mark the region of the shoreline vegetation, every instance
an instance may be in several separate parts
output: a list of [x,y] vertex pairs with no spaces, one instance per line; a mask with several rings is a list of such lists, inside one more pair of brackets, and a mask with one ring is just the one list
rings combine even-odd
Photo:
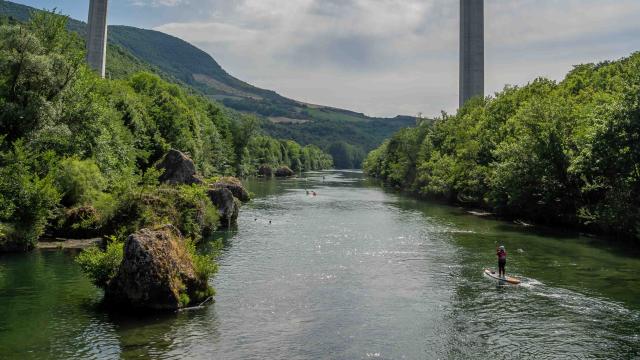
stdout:
[[78,259],[82,267],[98,286],[106,288],[124,263],[131,238],[145,229],[176,246],[172,253],[154,252],[140,240],[137,249],[173,259],[181,265],[179,274],[166,273],[180,308],[202,302],[204,295],[213,293],[205,279],[215,273],[217,266],[212,256],[198,254],[194,247],[205,235],[221,227],[233,225],[241,202],[248,201],[250,197],[237,177],[257,175],[260,169],[272,169],[276,176],[282,168],[286,174],[332,168],[332,157],[314,145],[302,146],[293,141],[275,139],[261,133],[257,119],[230,111],[184,87],[170,83],[151,73],[141,72],[118,79],[101,79],[85,65],[84,43],[76,34],[65,30],[67,18],[56,13],[34,12],[29,22],[22,23],[9,19],[0,19],[0,184],[0,252],[32,250],[42,236],[76,239],[108,236],[106,249],[92,248],[83,252]]
[[636,243],[640,240],[640,101],[640,52],[616,61],[578,65],[560,82],[539,78],[522,87],[508,86],[493,96],[469,100],[454,116],[444,113],[434,120],[425,119],[415,127],[401,130],[368,155],[363,167],[367,175],[381,180],[385,185],[411,193],[420,198],[441,200],[492,213],[504,219],[557,227],[572,228],[609,237],[623,242]]

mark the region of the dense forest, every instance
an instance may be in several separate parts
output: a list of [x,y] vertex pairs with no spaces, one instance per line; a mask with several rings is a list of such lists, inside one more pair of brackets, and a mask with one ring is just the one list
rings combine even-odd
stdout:
[[454,115],[444,114],[433,122],[425,123],[398,132],[381,146],[369,154],[363,166],[367,174],[381,179],[389,185],[412,192],[423,197],[438,198],[488,209],[507,218],[527,220],[543,224],[577,227],[593,232],[608,234],[616,238],[640,240],[640,102],[640,52],[617,61],[576,66],[561,83],[541,78],[521,87],[507,87],[492,97],[471,100]]
[[4,18],[0,26],[0,250],[23,250],[32,248],[44,232],[69,236],[113,235],[117,240],[144,226],[172,223],[187,237],[196,240],[216,226],[217,215],[202,185],[170,187],[158,184],[160,174],[155,165],[169,149],[177,149],[189,155],[201,176],[212,181],[225,176],[246,176],[254,174],[260,166],[287,166],[296,171],[321,169],[333,166],[331,157],[315,146],[302,146],[292,141],[278,140],[262,134],[256,118],[232,112],[187,88],[168,82],[149,72],[131,73],[125,69],[153,69],[111,47],[109,54],[117,54],[111,67],[124,77],[114,80],[102,80],[85,65],[84,43],[76,33],[66,31],[66,17],[44,12],[35,12],[30,22],[24,23]]

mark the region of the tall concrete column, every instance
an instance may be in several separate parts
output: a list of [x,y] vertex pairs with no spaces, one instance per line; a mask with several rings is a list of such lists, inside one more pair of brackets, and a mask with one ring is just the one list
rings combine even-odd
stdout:
[[484,96],[484,0],[460,0],[460,52],[459,75],[459,104],[461,108],[468,99],[477,96]]
[[105,75],[107,38],[107,20],[108,0],[90,0],[90,4],[88,17],[87,36],[86,43],[87,49],[87,61],[90,67],[97,71],[104,79]]

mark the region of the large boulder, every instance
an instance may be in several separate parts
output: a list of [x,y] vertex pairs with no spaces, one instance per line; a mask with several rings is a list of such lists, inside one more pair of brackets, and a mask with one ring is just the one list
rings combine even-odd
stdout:
[[258,174],[259,176],[268,177],[272,177],[273,175],[273,170],[270,166],[266,165],[261,165],[258,170]]
[[250,201],[250,195],[248,191],[244,188],[241,182],[237,178],[231,177],[225,177],[220,180],[210,185],[214,188],[226,188],[231,191],[234,197],[238,198],[241,202],[246,202]]
[[196,169],[194,163],[191,158],[179,151],[174,149],[170,149],[160,162],[156,164],[156,168],[163,171],[162,175],[159,178],[160,182],[167,183],[172,185],[202,183],[202,181],[196,174]]
[[275,171],[275,176],[278,177],[290,177],[295,175],[295,173],[293,170],[286,166],[282,166]]
[[226,228],[236,225],[239,212],[239,203],[230,190],[225,187],[210,188],[207,193],[212,202],[218,209],[220,219],[221,227]]
[[124,256],[117,274],[109,283],[105,292],[105,298],[109,304],[123,306],[129,308],[159,310],[175,310],[188,305],[190,298],[195,300],[196,294],[208,288],[208,284],[198,279],[191,259],[179,230],[170,224],[156,229],[143,229],[129,236],[124,244]]

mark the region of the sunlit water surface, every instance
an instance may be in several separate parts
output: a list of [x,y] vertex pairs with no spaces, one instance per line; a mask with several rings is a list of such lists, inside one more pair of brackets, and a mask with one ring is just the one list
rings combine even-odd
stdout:
[[[630,359],[640,357],[640,259],[594,239],[524,229],[512,224],[470,216],[460,209],[418,201],[380,189],[356,172],[309,173],[298,179],[276,181],[254,180],[247,183],[257,198],[242,209],[238,232],[221,234],[226,244],[220,260],[220,273],[212,281],[218,292],[216,303],[202,310],[134,318],[106,314],[98,305],[102,295],[80,272],[72,252],[46,251],[0,257],[0,359],[107,359],[128,358],[181,359],[455,359],[521,358]],[[505,244],[509,253],[507,271],[524,279],[522,286],[501,286],[482,276],[482,268],[494,266],[496,244]],[[318,196],[307,196],[305,189],[317,191]]]

